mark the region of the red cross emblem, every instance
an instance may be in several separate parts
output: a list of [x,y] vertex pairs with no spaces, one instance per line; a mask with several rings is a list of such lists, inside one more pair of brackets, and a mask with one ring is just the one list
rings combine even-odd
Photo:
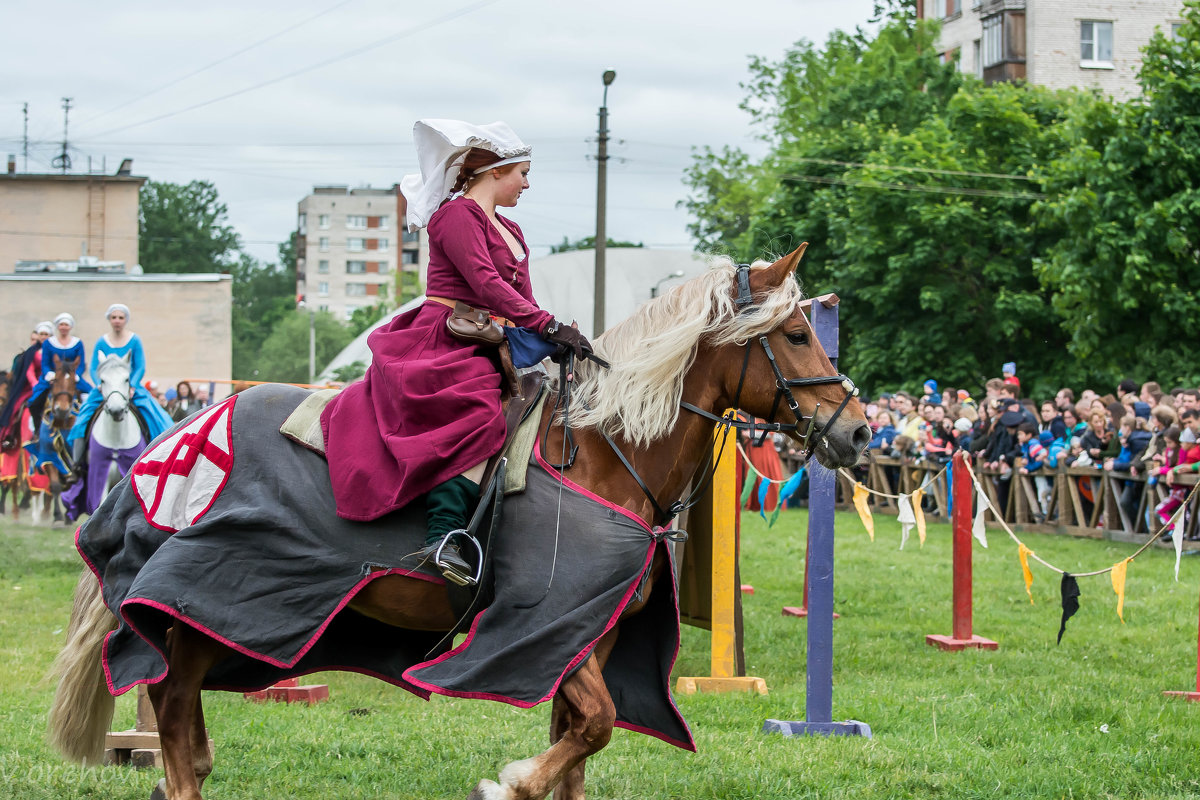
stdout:
[[132,482],[147,521],[156,528],[172,533],[193,524],[213,505],[228,479],[233,463],[232,432],[232,414],[237,395],[233,396],[203,412],[185,426],[141,455],[132,468]]

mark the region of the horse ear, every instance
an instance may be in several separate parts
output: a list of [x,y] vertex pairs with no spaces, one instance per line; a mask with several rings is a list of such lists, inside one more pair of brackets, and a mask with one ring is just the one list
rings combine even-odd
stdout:
[[795,272],[809,244],[804,242],[792,252],[776,261],[769,267],[760,273],[764,282],[771,287],[778,287],[790,276]]
[[63,361],[61,357],[57,355],[53,355],[53,359],[55,370],[56,372],[60,371],[63,363]]

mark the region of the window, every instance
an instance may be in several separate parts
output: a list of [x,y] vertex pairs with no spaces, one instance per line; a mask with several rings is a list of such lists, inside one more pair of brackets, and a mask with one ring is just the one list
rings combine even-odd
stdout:
[[961,0],[946,0],[945,7],[946,11],[945,18],[951,18],[961,14],[962,6]]
[[408,265],[416,265],[418,262],[418,255],[417,251],[409,250],[404,250],[402,253],[402,263]]
[[405,243],[414,243],[418,241],[419,237],[418,232],[404,231],[402,235],[402,241]]
[[378,217],[378,227],[383,230],[389,229],[389,216],[385,215]]
[[351,252],[364,252],[366,249],[366,240],[362,238],[349,238],[347,241],[347,249]]
[[1183,24],[1181,23],[1171,23],[1171,39],[1177,41],[1182,41],[1181,31]]
[[1082,21],[1080,39],[1081,45],[1081,66],[1112,66],[1113,44],[1113,23],[1100,21]]
[[318,273],[323,274],[328,274],[330,271],[330,265],[328,260],[323,259],[318,261]]
[[346,283],[346,296],[367,296],[367,287],[365,283]]
[[329,282],[318,282],[318,292],[319,296],[329,296]]
[[367,217],[362,215],[347,215],[346,227],[350,229],[367,229]]
[[319,250],[322,252],[327,252],[329,249],[329,237],[319,237]]
[[305,212],[298,215],[298,233],[303,236],[307,234],[307,221]]
[[346,270],[347,274],[364,274],[366,271],[366,262],[358,260],[349,260],[346,265]]
[[324,229],[328,229],[330,225],[330,215],[326,214],[320,214],[319,217],[319,228]]
[[982,25],[983,67],[989,67],[1000,63],[1003,59],[1003,20],[1002,15],[994,15],[983,20]]
[[389,247],[389,239],[378,239],[378,250],[382,252],[388,251]]

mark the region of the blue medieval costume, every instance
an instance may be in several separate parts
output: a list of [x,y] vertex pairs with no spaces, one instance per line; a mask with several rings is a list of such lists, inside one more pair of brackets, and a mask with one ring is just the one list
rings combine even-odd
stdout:
[[[147,442],[151,441],[174,424],[165,411],[142,384],[146,369],[144,353],[140,337],[136,334],[132,334],[129,342],[118,348],[109,342],[108,335],[102,336],[94,347],[90,367],[92,379],[99,385],[100,381],[97,371],[100,362],[110,354],[122,357],[132,353],[130,380],[132,391],[132,402],[139,416],[146,426]],[[88,396],[77,416],[77,421],[67,437],[69,442],[86,437],[89,423],[104,399],[99,391],[92,391]]]
[[76,370],[76,385],[78,393],[91,393],[92,386],[85,377],[86,363],[86,349],[83,343],[78,337],[72,336],[66,348],[58,344],[56,337],[49,337],[42,345],[41,377],[34,386],[30,396],[31,404],[39,399],[48,391],[53,379],[55,357],[67,361],[78,358]]

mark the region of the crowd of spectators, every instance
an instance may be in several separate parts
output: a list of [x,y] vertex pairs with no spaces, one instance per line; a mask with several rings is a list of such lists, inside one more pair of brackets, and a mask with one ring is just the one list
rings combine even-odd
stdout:
[[[946,464],[957,450],[967,450],[994,478],[1001,503],[1006,502],[1013,474],[1034,476],[1040,508],[1034,515],[1044,518],[1050,505],[1053,472],[1059,465],[1088,466],[1165,483],[1169,496],[1153,510],[1164,523],[1184,499],[1184,491],[1174,480],[1182,472],[1200,472],[1200,389],[1179,387],[1166,392],[1156,382],[1121,381],[1114,392],[1102,395],[1087,388],[1077,396],[1071,388],[1061,388],[1052,399],[1023,398],[1013,362],[1003,365],[1003,377],[987,381],[983,396],[977,399],[964,389],[940,389],[935,379],[926,381],[920,398],[905,392],[882,392],[865,408],[874,433],[869,449],[877,453],[934,464]],[[1136,515],[1141,484],[1128,480],[1119,499],[1131,518]]]

